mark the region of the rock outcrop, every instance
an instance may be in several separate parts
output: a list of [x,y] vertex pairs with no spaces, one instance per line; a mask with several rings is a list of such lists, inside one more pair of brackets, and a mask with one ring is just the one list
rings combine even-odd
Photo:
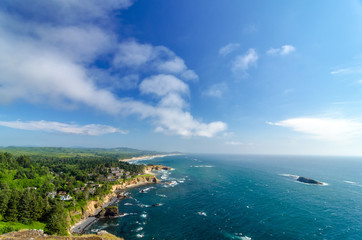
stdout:
[[146,170],[149,171],[165,170],[172,170],[172,168],[166,166],[160,165],[148,165],[147,167],[146,165]]
[[116,206],[111,206],[109,207],[103,208],[99,214],[98,213],[97,217],[102,218],[113,218],[118,216],[119,214],[118,207]]
[[135,185],[139,185],[153,183],[157,183],[160,181],[154,176],[142,176],[140,177],[136,177],[132,179],[129,181],[127,181],[124,183],[123,184],[124,187],[127,187]]
[[302,178],[301,176],[297,178],[297,181],[309,184],[322,185],[324,184],[320,182],[309,178],[303,177]]

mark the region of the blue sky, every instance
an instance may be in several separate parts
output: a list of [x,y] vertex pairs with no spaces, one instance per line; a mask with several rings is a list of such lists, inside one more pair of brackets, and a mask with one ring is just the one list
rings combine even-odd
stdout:
[[357,0],[337,1],[282,1],[146,0],[72,1],[68,0],[34,1],[29,2],[3,0],[0,4],[0,146],[38,146],[131,147],[140,149],[210,153],[277,154],[362,155],[360,144],[362,137],[362,2]]

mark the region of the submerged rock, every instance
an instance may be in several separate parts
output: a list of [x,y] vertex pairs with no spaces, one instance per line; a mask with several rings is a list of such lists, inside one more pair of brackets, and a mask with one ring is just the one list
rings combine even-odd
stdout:
[[320,182],[309,178],[303,177],[301,177],[301,176],[297,178],[297,181],[305,183],[310,184],[322,185],[323,183]]

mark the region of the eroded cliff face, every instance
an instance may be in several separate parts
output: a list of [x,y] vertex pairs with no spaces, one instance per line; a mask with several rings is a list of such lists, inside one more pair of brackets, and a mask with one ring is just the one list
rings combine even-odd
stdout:
[[[112,193],[106,195],[103,199],[95,200],[88,201],[86,205],[83,209],[82,215],[82,219],[87,218],[87,217],[96,215],[102,208],[102,207],[113,199],[120,196],[119,195],[118,193],[126,189],[126,188],[135,187],[141,185],[154,183],[158,183],[160,181],[154,176],[148,176],[146,177],[136,177],[129,181],[124,182],[124,183],[117,184],[112,186]],[[71,214],[80,214],[74,212]]]
[[103,205],[109,202],[116,197],[117,197],[117,194],[112,191],[113,192],[107,195],[102,199],[96,200],[98,201],[92,200],[87,202],[86,206],[85,206],[82,214],[82,218],[85,218],[89,216],[93,216],[95,215],[102,209]]
[[150,171],[165,170],[172,170],[172,168],[166,166],[160,165],[152,165],[150,166],[146,166],[146,171]]
[[129,181],[127,181],[124,183],[123,184],[124,187],[129,187],[135,185],[147,184],[152,183],[157,183],[160,181],[154,176],[149,176],[145,177],[136,177]]

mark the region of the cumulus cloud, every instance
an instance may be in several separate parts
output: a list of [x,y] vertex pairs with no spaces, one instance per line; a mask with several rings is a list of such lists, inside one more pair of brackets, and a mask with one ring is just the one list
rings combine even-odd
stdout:
[[362,122],[351,119],[341,118],[315,118],[302,117],[298,118],[292,118],[277,122],[266,122],[271,125],[284,127],[289,128],[297,132],[301,132],[316,138],[330,140],[341,140],[357,138],[362,138]]
[[198,80],[198,75],[192,70],[188,69],[183,59],[178,56],[172,51],[166,47],[162,46],[153,46],[149,44],[141,44],[134,40],[128,40],[118,44],[118,49],[113,60],[113,66],[117,69],[123,69],[128,68],[127,71],[133,70],[142,71],[146,73],[164,73],[175,74],[186,80]]
[[232,65],[232,68],[233,72],[244,72],[248,70],[251,66],[255,66],[257,62],[258,58],[258,55],[255,49],[251,48],[245,53],[247,54],[237,56],[234,61]]
[[205,96],[220,98],[222,98],[222,97],[226,90],[227,92],[227,84],[224,82],[220,83],[217,83],[212,85],[205,90],[202,94]]
[[126,134],[128,132],[108,125],[95,124],[91,124],[80,126],[76,124],[69,124],[57,122],[53,122],[41,120],[42,121],[31,121],[27,122],[17,121],[0,121],[0,126],[3,126],[17,129],[28,130],[37,130],[49,132],[58,132],[67,134],[86,135],[95,136],[107,134],[114,133]]
[[270,48],[266,53],[267,55],[272,56],[283,56],[288,55],[295,51],[297,49],[294,46],[290,45],[284,45],[279,48]]
[[220,121],[214,122],[208,124],[202,123],[194,119],[190,113],[182,111],[178,109],[164,108],[158,108],[159,116],[159,121],[161,122],[161,126],[157,127],[156,130],[158,132],[162,132],[170,134],[174,134],[175,133],[182,136],[187,137],[197,136],[208,137],[213,137],[219,132],[225,131],[227,127],[226,124]]
[[230,43],[224,46],[219,49],[219,54],[222,56],[226,56],[238,49],[240,46],[240,44],[236,43]]
[[187,93],[189,90],[188,86],[182,81],[172,75],[169,75],[162,74],[154,76],[153,76],[144,80],[143,81],[140,85],[140,89],[141,93],[146,94],[154,94],[158,96],[164,96],[170,93]]
[[[185,61],[167,47],[141,43],[133,39],[119,40],[116,33],[107,26],[114,11],[127,8],[133,3],[129,0],[89,1],[80,3],[66,0],[33,1],[31,5],[18,1],[5,1],[0,2],[0,104],[10,104],[19,100],[37,104],[44,104],[71,109],[86,107],[117,116],[134,114],[142,118],[151,120],[157,131],[189,137],[194,136],[212,137],[226,129],[226,124],[218,121],[207,123],[197,120],[185,109],[190,92],[185,80],[197,80],[197,74],[186,66]],[[90,129],[111,129],[100,125],[79,126],[43,121],[25,123],[17,122],[18,126],[22,125],[24,129],[31,128],[36,130],[35,125],[43,125],[43,129],[64,132],[79,129],[79,134],[94,133]],[[139,95],[124,96],[114,89],[136,89],[137,87],[142,96],[150,94],[156,96],[157,102],[145,102]],[[99,59],[103,62],[102,69],[96,66]],[[139,86],[140,76],[144,78]]]

